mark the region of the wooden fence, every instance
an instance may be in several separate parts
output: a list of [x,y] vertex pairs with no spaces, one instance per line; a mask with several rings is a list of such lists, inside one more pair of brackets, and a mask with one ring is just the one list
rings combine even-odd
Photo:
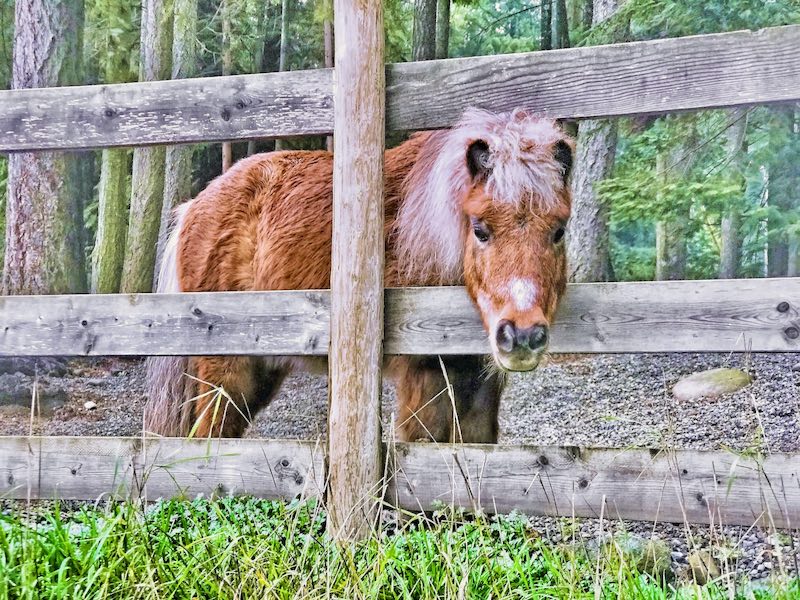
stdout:
[[[387,290],[384,302],[373,260],[382,239],[351,235],[359,244],[342,244],[334,252],[334,268],[361,282],[355,292],[334,279],[335,302],[327,291],[151,295],[0,297],[0,355],[285,354],[330,354],[333,389],[328,473],[323,458],[326,444],[251,440],[197,441],[135,438],[0,438],[0,496],[91,499],[104,494],[156,497],[180,493],[245,493],[284,498],[326,491],[337,536],[363,536],[383,499],[412,510],[430,509],[437,500],[476,509],[567,515],[794,526],[800,516],[800,459],[786,455],[751,458],[720,452],[392,444],[382,449],[377,427],[377,366],[381,354],[448,354],[485,352],[485,332],[461,288]],[[354,163],[372,165],[358,177],[379,184],[382,144],[375,141],[375,127],[388,129],[423,129],[450,125],[467,105],[502,111],[521,106],[563,119],[671,112],[800,100],[800,26],[546,52],[389,65],[383,82],[380,1],[336,1],[337,40],[376,39],[369,51],[337,50],[337,85],[331,69],[174,81],[0,92],[0,152],[78,149],[335,133],[350,144],[337,146],[334,169],[343,192],[355,176]],[[570,286],[552,335],[555,352],[796,351],[800,342],[800,278],[773,280],[595,284]],[[374,230],[383,214],[374,187],[347,206],[333,198],[337,212],[335,239],[359,227]],[[382,348],[347,338],[348,319],[386,336]],[[352,88],[359,85],[373,105],[367,122],[353,98]],[[385,487],[374,467],[383,455],[392,467]],[[362,511],[364,490],[371,490],[371,506]]]

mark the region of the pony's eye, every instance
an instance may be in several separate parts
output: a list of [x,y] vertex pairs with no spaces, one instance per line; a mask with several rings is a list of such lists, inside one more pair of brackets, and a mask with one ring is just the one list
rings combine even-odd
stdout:
[[562,225],[554,231],[553,236],[553,242],[554,244],[558,244],[563,241],[563,240],[565,233],[565,229]]
[[473,232],[477,240],[482,243],[486,243],[490,237],[490,230],[483,222],[479,221],[473,221]]

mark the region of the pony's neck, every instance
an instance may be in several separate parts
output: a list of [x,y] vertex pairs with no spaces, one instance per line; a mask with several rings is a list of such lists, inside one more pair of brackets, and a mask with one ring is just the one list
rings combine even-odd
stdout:
[[390,232],[390,243],[399,284],[408,286],[431,285],[457,285],[463,283],[463,256],[465,225],[457,200],[465,194],[458,169],[459,165],[451,164],[442,152],[447,139],[447,131],[436,131],[416,135],[397,148],[387,153],[386,163],[387,178],[395,170],[407,170],[398,197],[397,213]]

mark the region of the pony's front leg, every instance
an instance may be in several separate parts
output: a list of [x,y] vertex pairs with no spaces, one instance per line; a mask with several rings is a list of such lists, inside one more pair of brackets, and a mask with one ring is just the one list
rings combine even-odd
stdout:
[[450,441],[453,422],[453,403],[448,392],[446,379],[436,357],[396,357],[391,360],[389,372],[396,385],[399,410],[396,422],[396,431],[399,441],[429,441],[446,442]]
[[505,376],[495,370],[486,371],[484,357],[471,357],[463,363],[463,368],[454,374],[456,381],[455,386],[459,401],[458,405],[459,441],[465,443],[497,443],[499,430],[498,415],[500,400],[505,382]]
[[286,374],[286,370],[279,368],[267,369],[263,359],[255,357],[196,357],[193,370],[197,378],[197,395],[189,401],[191,405],[191,422],[189,426],[194,432],[194,437],[241,437],[254,416],[262,408],[267,405],[277,391]]
[[392,360],[390,372],[396,381],[399,406],[397,425],[398,438],[403,441],[416,441],[421,440],[443,442],[485,443],[496,443],[498,438],[498,409],[503,386],[503,376],[493,371],[487,372],[485,358],[478,356],[451,356],[447,357],[399,357]]

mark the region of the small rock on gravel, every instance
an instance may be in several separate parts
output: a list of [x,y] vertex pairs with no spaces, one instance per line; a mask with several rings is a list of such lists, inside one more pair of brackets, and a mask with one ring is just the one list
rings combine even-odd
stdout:
[[729,368],[718,368],[692,374],[678,381],[673,388],[673,396],[679,401],[689,401],[704,398],[714,398],[740,390],[750,384],[752,380],[749,374],[739,369]]

